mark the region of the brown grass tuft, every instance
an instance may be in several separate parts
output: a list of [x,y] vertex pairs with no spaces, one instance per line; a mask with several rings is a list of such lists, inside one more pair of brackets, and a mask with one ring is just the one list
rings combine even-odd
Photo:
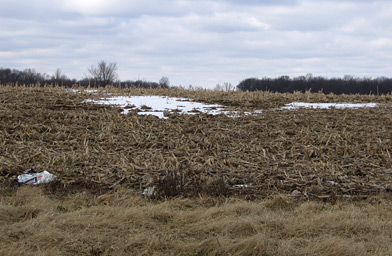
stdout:
[[386,199],[376,203],[337,203],[333,205],[321,202],[306,202],[291,204],[291,207],[272,207],[283,198],[250,202],[238,199],[229,199],[217,205],[206,205],[206,199],[186,199],[180,198],[160,202],[147,199],[126,190],[108,193],[99,197],[86,193],[74,194],[61,198],[45,195],[45,188],[26,186],[18,189],[9,196],[0,195],[0,255],[148,255],[387,255],[392,253],[390,234],[392,230],[392,222],[390,217],[391,201]]
[[291,200],[294,200],[289,198],[285,195],[275,195],[272,200],[269,201],[265,206],[271,209],[290,209],[294,207],[294,202]]

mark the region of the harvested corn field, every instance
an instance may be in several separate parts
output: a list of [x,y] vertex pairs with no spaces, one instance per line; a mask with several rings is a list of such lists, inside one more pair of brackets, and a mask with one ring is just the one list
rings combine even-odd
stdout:
[[[87,90],[80,88],[69,90],[58,87],[20,87],[0,86],[0,254],[11,255],[280,255],[391,255],[391,203],[392,183],[391,156],[392,96],[329,95],[305,93],[284,94],[260,92],[237,92],[128,89],[105,88],[98,90]],[[165,109],[158,115],[145,113],[154,111],[148,104],[116,106],[96,103],[119,96],[147,96],[151,95],[184,98],[210,105],[213,112],[192,110],[186,114],[179,108],[173,111]],[[58,177],[54,182],[37,186],[17,184],[17,176],[29,168],[50,172]],[[334,105],[330,106],[313,104],[313,109],[297,102],[314,103],[345,103],[370,105]]]
[[[140,89],[120,90],[113,88],[91,91],[81,89],[72,91],[61,88],[10,87],[2,86],[0,96],[1,106],[1,142],[0,183],[15,184],[16,176],[26,169],[48,170],[59,177],[57,185],[70,188],[82,186],[95,189],[101,193],[118,188],[129,188],[141,193],[149,188],[154,188],[152,196],[160,198],[179,196],[193,197],[201,195],[222,196],[237,196],[248,199],[264,198],[274,194],[285,194],[307,200],[366,199],[369,195],[389,194],[392,190],[391,143],[392,133],[391,96],[341,96],[305,93],[283,94],[260,92],[233,92],[170,90],[152,90]],[[195,101],[226,106],[228,110],[238,113],[235,117],[223,114],[213,115],[202,113],[189,115],[176,112],[166,113],[167,119],[162,119],[149,115],[138,115],[138,108],[123,114],[121,109],[110,105],[99,105],[85,100],[119,96],[154,95],[190,98]],[[297,101],[327,103],[377,103],[377,107],[284,110],[280,108],[287,104]],[[251,116],[244,113],[259,110]]]

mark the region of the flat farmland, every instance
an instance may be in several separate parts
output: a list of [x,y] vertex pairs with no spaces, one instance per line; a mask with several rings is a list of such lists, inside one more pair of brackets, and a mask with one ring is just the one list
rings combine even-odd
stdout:
[[[0,86],[0,220],[2,224],[0,239],[0,252],[9,255],[50,255],[54,252],[65,255],[181,255],[384,255],[392,252],[391,244],[392,228],[391,216],[392,170],[392,96],[348,95],[330,95],[306,93],[285,94],[262,92],[226,92],[205,90],[157,89],[118,89],[113,86],[91,91],[81,88]],[[194,109],[190,115],[177,109],[163,111],[164,118],[140,113],[146,110],[152,111],[147,104],[140,107],[127,104],[127,114],[120,107],[93,103],[103,99],[118,96],[158,96],[186,98],[194,102],[223,106],[226,112],[211,114]],[[42,186],[19,185],[15,178],[29,167],[57,175],[56,181]],[[376,104],[372,107],[341,108],[336,105],[326,109],[309,108],[289,109],[292,102]]]

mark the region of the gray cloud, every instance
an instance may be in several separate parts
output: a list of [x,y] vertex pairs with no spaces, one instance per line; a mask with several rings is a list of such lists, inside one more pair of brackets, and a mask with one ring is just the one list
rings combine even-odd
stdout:
[[285,74],[294,76],[312,73],[316,75],[339,76],[346,74],[373,76],[388,76],[391,72],[389,60],[392,56],[392,3],[385,1],[339,1],[335,0],[271,1],[235,1],[225,0],[207,1],[171,0],[165,1],[151,0],[145,1],[137,0],[133,1],[117,0],[112,1],[94,0],[15,1],[3,0],[0,12],[0,29],[3,38],[0,42],[0,52],[1,66],[21,69],[30,67],[42,72],[53,72],[60,67],[67,75],[82,78],[88,67],[103,59],[118,62],[121,80],[142,78],[156,81],[163,75],[168,76],[173,84],[214,87],[216,83],[231,82],[235,84],[247,77],[277,76]]
[[258,6],[261,5],[296,5],[301,1],[297,0],[242,0],[244,1],[238,0],[219,0],[216,2],[223,2],[232,4],[237,5],[254,5]]

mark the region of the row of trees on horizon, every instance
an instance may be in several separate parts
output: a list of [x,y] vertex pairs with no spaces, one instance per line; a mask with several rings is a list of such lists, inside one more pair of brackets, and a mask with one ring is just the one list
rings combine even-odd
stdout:
[[[257,91],[257,90],[274,92],[289,93],[296,91],[303,92],[307,91],[339,94],[371,94],[378,95],[392,93],[392,78],[383,77],[373,78],[360,78],[349,75],[347,75],[342,78],[328,78],[307,74],[306,76],[302,76],[291,78],[288,76],[282,76],[275,78],[251,78],[245,79],[235,86],[229,83],[225,83],[221,85],[216,85],[215,90],[232,91],[232,90],[251,91]],[[91,66],[88,70],[88,74],[85,78],[78,80],[69,78],[58,68],[53,75],[37,72],[33,69],[26,69],[22,71],[14,69],[4,68],[0,68],[0,84],[56,84],[61,86],[70,87],[76,84],[80,86],[99,87],[105,86],[110,84],[123,88],[135,87],[150,88],[175,88],[174,86],[170,87],[170,83],[168,78],[164,76],[157,82],[152,82],[139,80],[133,81],[128,80],[122,81],[118,80],[117,63],[109,63],[105,61],[101,61],[95,66]],[[197,88],[190,85],[187,89],[193,89]]]
[[105,61],[101,61],[95,66],[91,66],[88,70],[88,74],[84,78],[79,80],[67,77],[59,68],[51,75],[44,73],[40,73],[32,69],[26,69],[22,71],[16,69],[4,68],[0,68],[0,84],[38,84],[42,85],[47,84],[56,84],[61,86],[70,87],[77,85],[87,87],[102,87],[108,85],[114,85],[123,88],[131,87],[154,88],[169,88],[170,84],[169,80],[166,76],[161,78],[158,83],[141,80],[132,81],[130,80],[120,81],[118,78],[117,67],[117,63],[109,63]]
[[307,74],[309,75],[292,78],[288,76],[283,76],[276,78],[264,78],[260,79],[256,78],[249,78],[241,81],[237,87],[238,90],[247,91],[258,91],[256,90],[285,93],[291,93],[295,91],[304,92],[308,91],[313,92],[322,92],[326,94],[332,93],[337,94],[371,94],[375,95],[390,94],[392,91],[392,78],[383,77],[373,78],[362,78],[346,75],[342,78],[327,78],[319,76],[315,77],[311,74]]

